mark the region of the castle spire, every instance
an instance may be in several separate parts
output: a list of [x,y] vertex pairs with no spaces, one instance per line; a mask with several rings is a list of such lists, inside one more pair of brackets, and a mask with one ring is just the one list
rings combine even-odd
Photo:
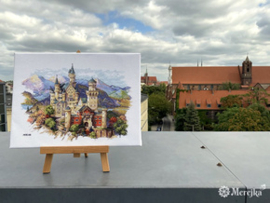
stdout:
[[75,74],[74,67],[73,68],[73,64],[72,62],[72,66],[70,70],[70,73]]
[[55,84],[59,84],[58,79],[58,75],[56,75],[56,77]]

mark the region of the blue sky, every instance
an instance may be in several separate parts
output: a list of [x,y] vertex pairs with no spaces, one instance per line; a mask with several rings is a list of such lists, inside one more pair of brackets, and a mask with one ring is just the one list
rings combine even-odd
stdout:
[[208,0],[139,0],[135,1],[131,0],[91,1],[79,0],[75,1],[67,0],[49,0],[45,1],[33,0],[22,1],[18,0],[0,0],[0,80],[13,80],[14,52],[73,52],[77,51],[95,53],[115,53],[119,52],[130,53],[141,53],[141,70],[143,75],[147,66],[149,75],[156,76],[161,81],[167,80],[169,63],[173,66],[196,66],[198,60],[202,59],[205,66],[222,65],[228,65],[235,66],[240,65],[248,53],[253,65],[270,65],[270,34],[270,7],[269,0],[228,0],[224,1]]
[[122,16],[116,11],[111,11],[105,14],[96,14],[97,17],[101,19],[104,26],[107,26],[114,23],[118,25],[120,29],[126,29],[131,30],[135,32],[139,32],[143,34],[148,33],[153,31],[155,30],[151,27],[146,25],[142,22],[134,19]]

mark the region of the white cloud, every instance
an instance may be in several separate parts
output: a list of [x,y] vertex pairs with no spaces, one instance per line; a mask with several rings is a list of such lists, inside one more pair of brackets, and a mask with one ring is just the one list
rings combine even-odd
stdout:
[[[151,0],[147,1],[141,0],[135,1],[131,0],[93,1],[49,0],[45,2],[36,0],[12,1],[0,0],[0,50],[2,54],[0,58],[1,80],[12,79],[13,61],[13,52],[74,52],[79,49],[83,52],[140,52],[142,56],[142,65],[148,65],[149,75],[157,75],[159,80],[167,80],[167,68],[169,64],[176,65],[196,65],[197,60],[203,59],[205,65],[239,65],[248,53],[254,65],[270,65],[269,57],[270,51],[267,47],[270,45],[269,35],[270,31],[270,4],[265,0],[241,0],[237,1],[231,0],[183,0],[179,1],[171,0]],[[125,18],[134,19],[154,29],[150,32],[140,32],[140,28],[129,30],[130,25],[120,26],[116,22],[105,26],[98,14],[107,14],[112,11],[117,13],[118,17],[125,23]]]

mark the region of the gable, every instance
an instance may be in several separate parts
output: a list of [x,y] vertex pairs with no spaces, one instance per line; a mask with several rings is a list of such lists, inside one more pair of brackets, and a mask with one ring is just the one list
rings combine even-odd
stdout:
[[69,84],[66,90],[66,92],[68,95],[76,93],[76,91],[74,87],[70,84]]

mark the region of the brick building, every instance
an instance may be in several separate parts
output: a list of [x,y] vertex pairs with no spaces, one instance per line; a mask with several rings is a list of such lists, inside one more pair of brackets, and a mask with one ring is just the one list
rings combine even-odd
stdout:
[[[239,94],[234,91],[229,91],[219,90],[223,83],[228,82],[235,83],[240,85],[240,91],[247,92],[250,87],[258,87],[265,90],[270,91],[270,66],[253,66],[251,62],[248,57],[242,62],[242,66],[207,66],[185,67],[169,67],[169,85],[167,86],[166,95],[167,99],[173,102],[175,107],[176,103],[176,95],[177,89],[191,90],[189,93],[179,92],[179,108],[182,108],[186,105],[182,102],[187,101],[191,96],[193,100],[197,101],[201,100],[202,102],[204,97],[214,98],[215,102],[220,101],[221,98],[227,96],[231,94]],[[203,109],[203,106],[199,108]],[[206,107],[205,109],[210,109]]]

